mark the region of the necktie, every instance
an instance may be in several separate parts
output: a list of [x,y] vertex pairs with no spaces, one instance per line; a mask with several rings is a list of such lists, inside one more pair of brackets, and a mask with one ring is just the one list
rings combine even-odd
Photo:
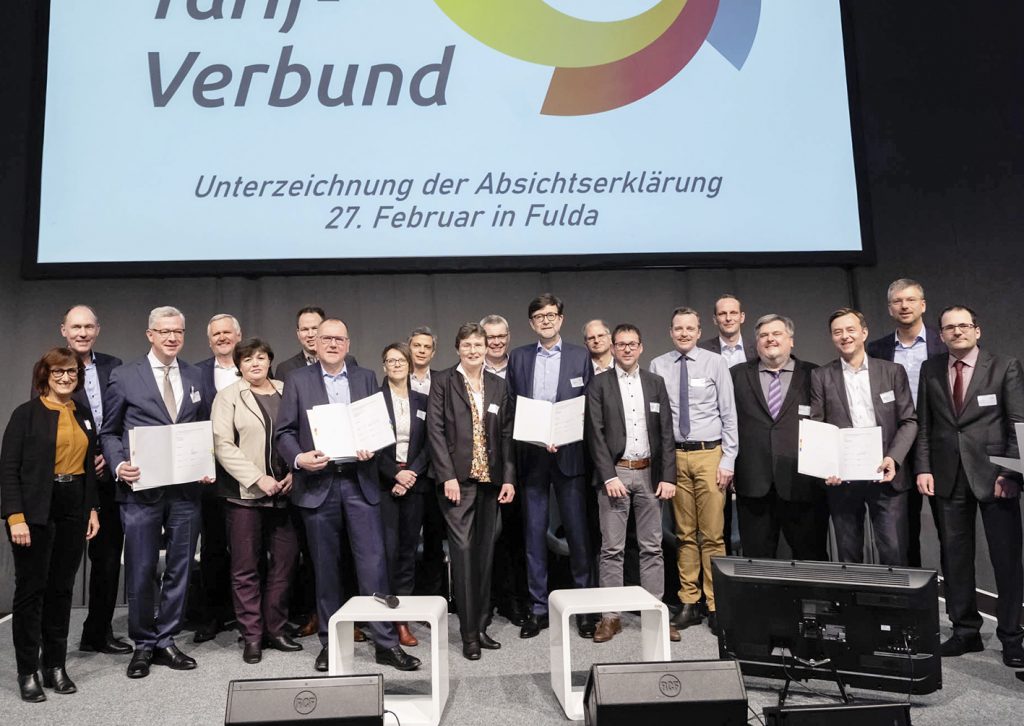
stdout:
[[767,371],[771,377],[768,389],[768,397],[767,401],[770,415],[773,419],[777,419],[781,409],[783,397],[782,398],[781,371]]
[[688,368],[686,355],[681,355],[680,360],[679,403],[678,421],[679,427],[680,440],[685,442],[690,432],[690,420],[688,386]]
[[170,377],[171,366],[164,366],[163,391],[163,400],[169,415],[172,422],[176,421],[177,411],[177,406]]
[[953,387],[953,401],[957,417],[962,412],[964,401],[964,394],[963,369],[966,364],[961,360],[954,361],[955,377]]

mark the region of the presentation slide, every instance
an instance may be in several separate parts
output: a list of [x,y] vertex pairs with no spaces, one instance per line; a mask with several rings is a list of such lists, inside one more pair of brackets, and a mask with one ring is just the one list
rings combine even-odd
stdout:
[[636,265],[696,255],[776,253],[781,263],[796,253],[862,253],[863,245],[840,0],[66,0],[50,0],[44,117],[35,262],[39,268],[82,264],[220,261],[222,271],[245,270],[247,262],[306,261],[334,270],[543,267],[546,260],[603,260]]

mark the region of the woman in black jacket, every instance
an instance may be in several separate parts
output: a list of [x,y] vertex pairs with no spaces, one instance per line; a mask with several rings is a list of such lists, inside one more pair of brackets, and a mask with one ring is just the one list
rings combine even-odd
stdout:
[[[65,671],[65,664],[73,586],[87,539],[93,538],[99,529],[94,461],[98,433],[88,407],[76,407],[71,395],[84,384],[84,368],[75,354],[67,348],[55,348],[46,353],[33,367],[33,386],[39,396],[15,408],[4,434],[0,456],[0,508],[12,546],[15,573],[12,627],[21,698],[32,703],[46,700],[43,685],[62,695],[76,692],[76,686]],[[36,674],[42,664],[42,685]]]

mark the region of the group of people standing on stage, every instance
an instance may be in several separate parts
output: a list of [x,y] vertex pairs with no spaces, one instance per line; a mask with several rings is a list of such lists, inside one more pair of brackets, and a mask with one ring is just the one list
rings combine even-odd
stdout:
[[[924,325],[925,299],[922,284],[903,278],[890,285],[887,302],[897,329],[869,343],[865,317],[851,308],[836,310],[827,321],[839,358],[821,368],[794,356],[794,322],[779,313],[758,318],[752,340],[743,336],[744,312],[737,297],[723,294],[714,305],[716,335],[702,339],[701,315],[687,306],[671,311],[669,333],[673,349],[641,366],[644,342],[636,325],[587,322],[581,347],[562,339],[563,302],[552,294],[539,295],[526,308],[535,341],[511,350],[508,321],[496,314],[459,327],[453,340],[459,363],[443,372],[429,368],[439,343],[424,326],[381,352],[382,379],[351,357],[348,325],[312,306],[297,313],[300,353],[274,367],[274,351],[260,338],[245,339],[233,315],[215,315],[206,327],[213,357],[193,366],[178,358],[185,336],[185,316],[173,307],[155,308],[148,318],[149,353],[130,364],[93,350],[100,328],[95,312],[83,304],[68,309],[60,328],[68,346],[47,351],[33,369],[34,398],[15,410],[4,434],[0,465],[0,504],[15,558],[14,639],[22,699],[36,701],[77,690],[65,669],[73,581],[86,542],[91,565],[89,609],[79,646],[82,650],[129,654],[128,677],[145,678],[154,664],[187,671],[197,665],[174,641],[184,622],[191,564],[202,532],[198,643],[236,619],[245,663],[260,662],[264,649],[301,650],[298,635],[319,634],[316,670],[328,670],[327,621],[352,593],[412,594],[425,570],[439,570],[446,533],[464,657],[473,661],[501,645],[486,632],[495,608],[529,639],[548,626],[549,505],[557,504],[574,588],[622,586],[629,516],[634,516],[641,586],[660,599],[665,596],[664,546],[674,544],[680,586],[669,637],[704,620],[717,633],[711,559],[730,550],[733,491],[743,555],[775,558],[783,535],[794,559],[828,560],[828,521],[833,520],[838,561],[861,562],[865,548],[864,517],[868,514],[882,564],[920,566],[920,511],[927,497],[940,535],[951,637],[941,645],[945,657],[983,649],[974,586],[974,518],[980,508],[999,591],[998,632],[1006,665],[1024,667],[1020,613],[1024,576],[1021,560],[1020,475],[991,463],[989,456],[1020,457],[1012,424],[1024,421],[1024,379],[1019,361],[978,348],[981,329],[973,310],[956,305],[941,312],[937,329]],[[212,420],[217,478],[153,489],[132,487],[143,474],[132,461],[130,432],[134,427]],[[797,472],[799,422],[803,417],[847,427],[882,427],[883,452],[878,481],[816,480]],[[319,404],[355,402],[381,391],[397,443],[378,452],[358,451],[356,461],[333,461],[316,448],[306,411]],[[514,408],[519,397],[555,402],[586,396],[584,441],[554,448],[513,441]],[[418,644],[409,623],[369,622],[355,637],[372,639],[377,661],[404,671],[421,664],[403,648]],[[576,616],[579,636],[605,643],[622,630],[619,613]],[[130,645],[112,633],[123,546]],[[292,596],[308,605],[311,617],[296,632],[288,626]],[[663,537],[664,503],[670,503],[672,537]],[[160,550],[166,550],[159,591],[154,591]]]

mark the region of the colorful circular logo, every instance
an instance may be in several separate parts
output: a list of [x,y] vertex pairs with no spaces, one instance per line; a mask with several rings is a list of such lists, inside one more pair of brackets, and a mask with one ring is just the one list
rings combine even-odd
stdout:
[[572,116],[599,113],[626,106],[658,90],[685,68],[706,40],[739,70],[746,61],[754,41],[760,16],[761,0],[663,0],[637,16],[613,22],[601,22],[578,19],[556,10],[542,0],[434,0],[438,7],[465,32],[493,49],[520,60],[555,67],[541,111],[545,115]]

